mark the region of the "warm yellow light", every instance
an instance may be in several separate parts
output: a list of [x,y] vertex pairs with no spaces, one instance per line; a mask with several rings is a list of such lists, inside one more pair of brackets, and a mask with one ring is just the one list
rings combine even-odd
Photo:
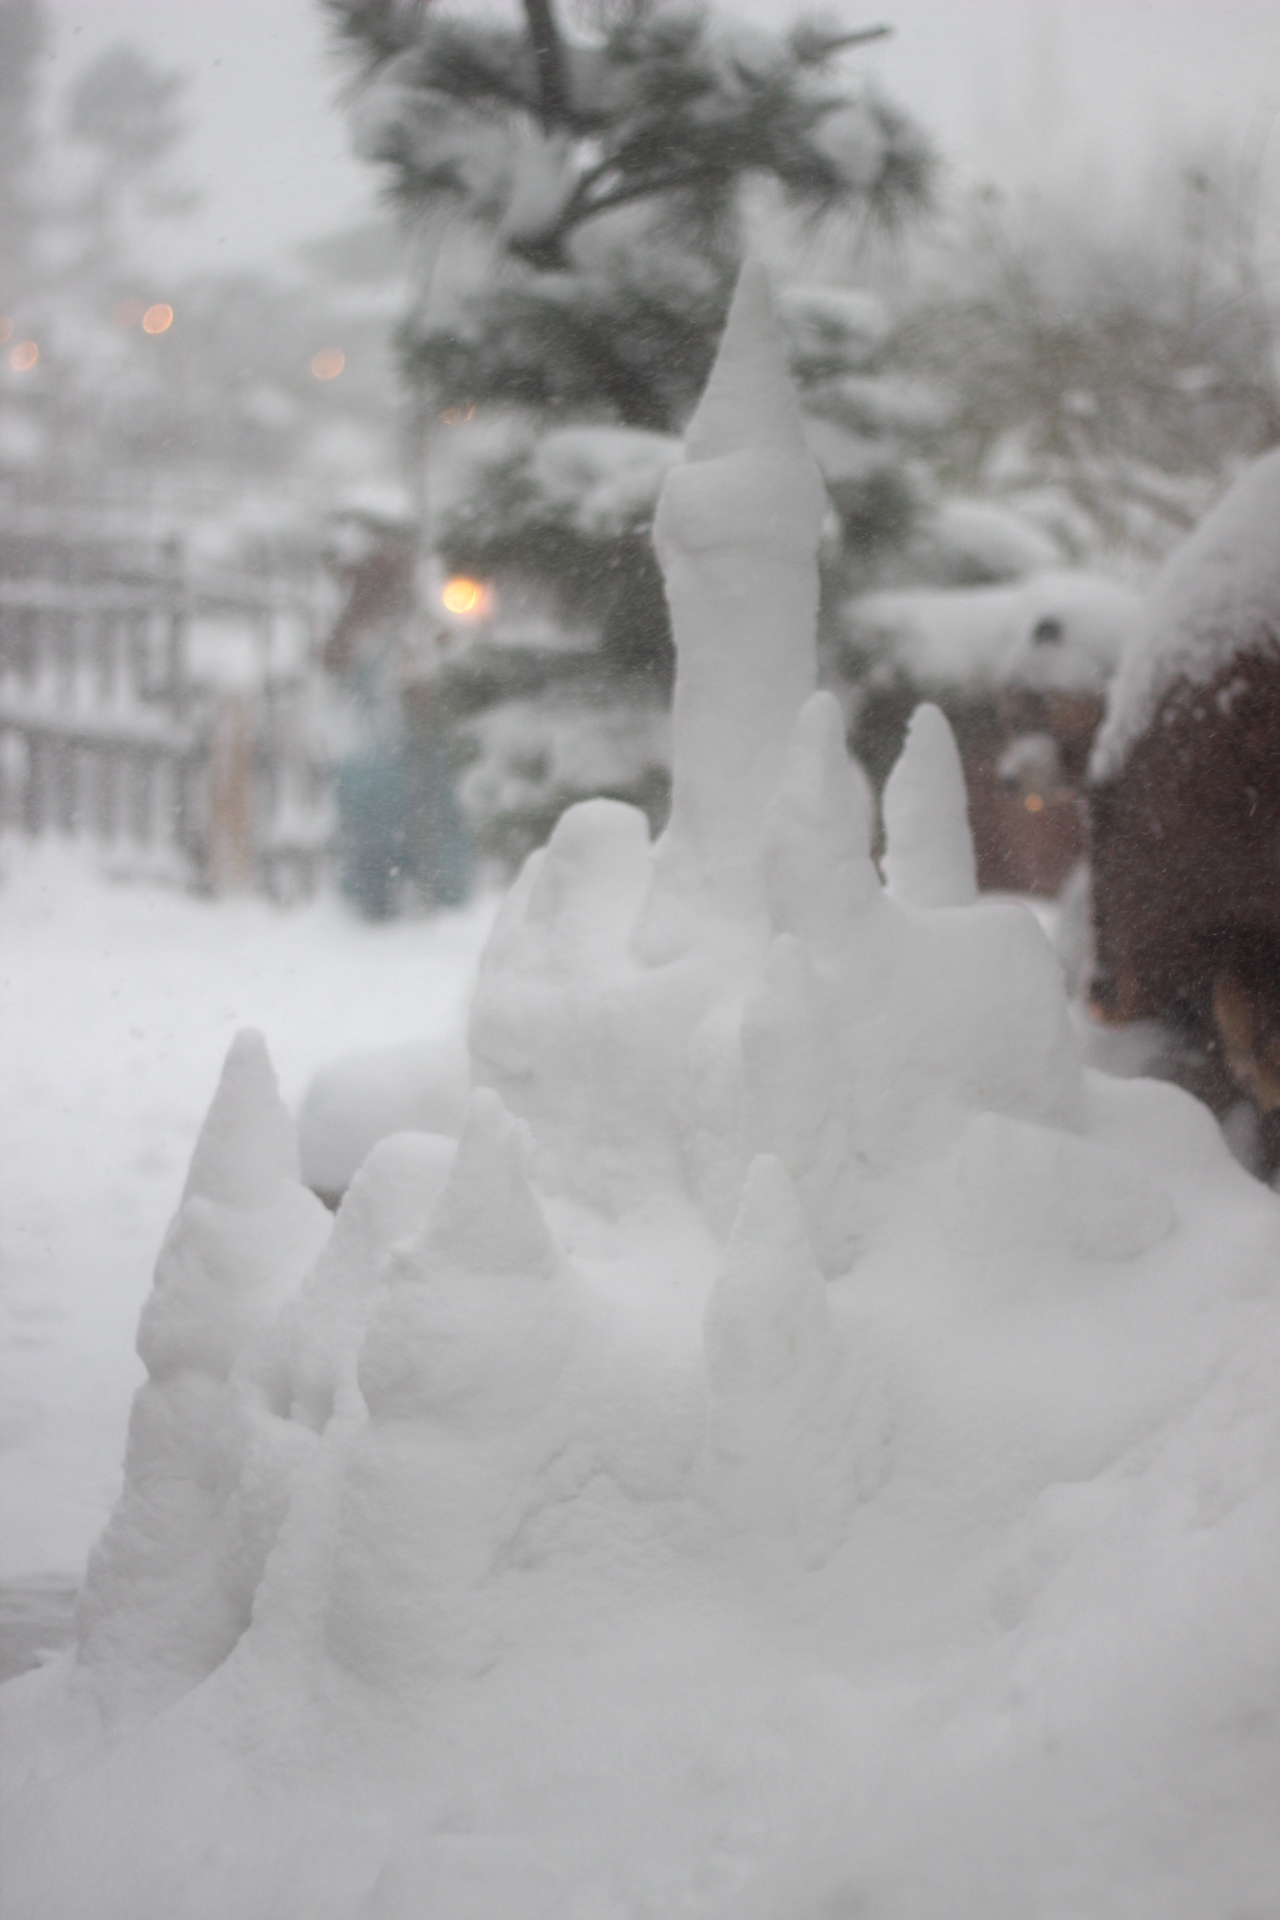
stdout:
[[157,335],[167,331],[173,322],[174,314],[172,307],[162,302],[148,307],[143,314],[141,323],[144,331],[151,335]]
[[31,370],[36,364],[39,358],[39,349],[36,341],[27,340],[17,343],[10,354],[10,365],[16,372],[25,372]]
[[142,301],[133,297],[129,297],[117,304],[113,311],[113,318],[116,324],[124,328],[132,327],[143,320],[145,310]]
[[474,404],[467,404],[448,407],[442,414],[441,419],[443,423],[450,426],[468,422],[474,417],[475,409]]
[[1038,813],[1043,810],[1045,803],[1044,797],[1037,793],[1028,793],[1025,797],[1024,804],[1027,811],[1033,814]]
[[464,576],[456,576],[446,582],[441,593],[442,604],[449,613],[463,616],[480,614],[486,610],[489,598],[488,590],[483,583]]
[[16,325],[10,316],[0,315],[0,345],[6,344],[12,337]]
[[336,378],[343,372],[345,365],[345,354],[334,347],[317,352],[311,360],[310,369],[313,376],[319,380],[326,381]]

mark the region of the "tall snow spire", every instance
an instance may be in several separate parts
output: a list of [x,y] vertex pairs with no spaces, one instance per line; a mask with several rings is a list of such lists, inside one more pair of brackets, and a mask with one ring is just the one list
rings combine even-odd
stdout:
[[668,475],[657,510],[655,541],[671,608],[677,658],[672,816],[659,851],[656,886],[637,935],[641,949],[656,956],[679,945],[680,899],[692,890],[723,914],[761,912],[760,853],[767,809],[780,777],[793,724],[816,681],[817,546],[826,505],[823,483],[808,451],[764,268],[748,261],[738,281],[715,365],[686,439],[686,458]]
[[744,451],[784,451],[804,457],[807,453],[800,413],[771,296],[768,274],[760,263],[749,260],[744,264],[731,302],[721,343],[706,387],[685,436],[685,461],[705,461]]
[[977,897],[975,857],[968,817],[964,772],[952,730],[941,710],[929,702],[916,708],[910,722],[904,747],[887,783],[883,797],[886,849],[883,865],[889,895],[909,906],[931,908],[971,905]]

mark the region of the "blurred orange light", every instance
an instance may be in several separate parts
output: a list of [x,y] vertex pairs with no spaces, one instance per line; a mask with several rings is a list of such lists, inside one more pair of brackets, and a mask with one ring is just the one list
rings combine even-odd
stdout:
[[441,593],[442,605],[452,614],[464,616],[481,614],[486,610],[489,600],[488,590],[483,583],[464,576],[456,576],[446,582]]
[[130,297],[120,302],[113,310],[113,318],[116,324],[126,328],[134,326],[143,320],[145,310],[142,301],[136,298]]
[[172,307],[166,304],[161,303],[150,306],[143,314],[141,325],[147,334],[156,335],[163,333],[172,325],[174,314]]
[[1043,810],[1045,803],[1043,796],[1037,793],[1028,793],[1025,797],[1024,804],[1027,811],[1034,814],[1038,813]]
[[334,347],[316,352],[310,364],[310,371],[317,380],[326,381],[336,378],[343,372],[345,365],[345,354]]
[[14,331],[14,322],[10,316],[0,316],[0,345],[6,344],[12,336]]
[[36,341],[27,340],[17,343],[10,354],[10,365],[16,372],[25,372],[31,370],[36,364],[39,358],[39,349]]
[[443,423],[450,426],[467,422],[474,417],[475,409],[474,404],[451,406],[442,413],[441,418]]

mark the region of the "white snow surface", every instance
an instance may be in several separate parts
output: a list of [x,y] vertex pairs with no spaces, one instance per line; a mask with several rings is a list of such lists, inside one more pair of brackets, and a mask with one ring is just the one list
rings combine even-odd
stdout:
[[1063,554],[1058,542],[1024,518],[994,501],[954,496],[940,502],[925,529],[924,539],[953,565],[969,569],[980,578],[992,582],[1016,581],[1061,565]]
[[1145,601],[1141,618],[1126,647],[1109,696],[1107,714],[1095,744],[1091,771],[1096,779],[1116,777],[1133,743],[1151,723],[1163,697],[1178,680],[1207,685],[1244,648],[1280,647],[1280,451],[1278,447],[1249,465],[1161,569]]
[[[1032,690],[1103,693],[1141,616],[1141,598],[1130,589],[1103,576],[1054,568],[1009,585],[964,588],[888,590],[862,597],[852,608],[856,630],[878,651],[923,685],[936,687],[1018,685]],[[1055,639],[1036,638],[1047,620],[1055,624]]]
[[[147,1304],[123,1496],[89,1567],[75,1652],[7,1688],[7,1898],[23,1920],[458,1920],[706,1916],[706,1920],[1001,1920],[1269,1914],[1280,1899],[1280,1299],[1280,1203],[1232,1162],[1208,1113],[1175,1089],[1084,1070],[1055,960],[1034,918],[1014,903],[973,899],[945,721],[919,716],[888,807],[887,891],[870,861],[870,822],[833,699],[813,692],[814,632],[769,582],[800,579],[815,496],[783,394],[763,279],[746,274],[687,465],[668,482],[659,524],[680,649],[675,814],[656,849],[639,814],[607,800],[573,808],[513,887],[482,957],[469,1028],[473,1087],[459,1143],[403,1134],[374,1149],[328,1235],[292,1173],[280,1103],[257,1041],[233,1049]],[[710,696],[727,671],[771,689],[771,703]]]

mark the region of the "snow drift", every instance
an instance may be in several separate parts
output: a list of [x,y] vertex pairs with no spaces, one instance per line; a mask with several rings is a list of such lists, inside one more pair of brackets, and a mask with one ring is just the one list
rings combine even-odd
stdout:
[[787,384],[763,275],[747,269],[700,414],[665,488],[657,531],[679,645],[673,818],[656,848],[639,813],[610,801],[575,807],[523,870],[487,946],[475,992],[462,1135],[399,1134],[372,1150],[332,1224],[306,1192],[260,1043],[234,1048],[156,1275],[121,1504],[89,1566],[75,1652],[7,1688],[6,1911],[27,1920],[471,1920],[696,1915],[715,1920],[1264,1914],[1280,1900],[1280,1395],[1280,1205],[1232,1163],[1207,1112],[1170,1087],[1108,1081],[1081,1068],[1055,960],[1028,912],[977,898],[955,746],[940,713],[921,709],[886,795],[884,883],[872,862],[866,786],[848,762],[836,704],[814,688],[814,557],[824,502]]

